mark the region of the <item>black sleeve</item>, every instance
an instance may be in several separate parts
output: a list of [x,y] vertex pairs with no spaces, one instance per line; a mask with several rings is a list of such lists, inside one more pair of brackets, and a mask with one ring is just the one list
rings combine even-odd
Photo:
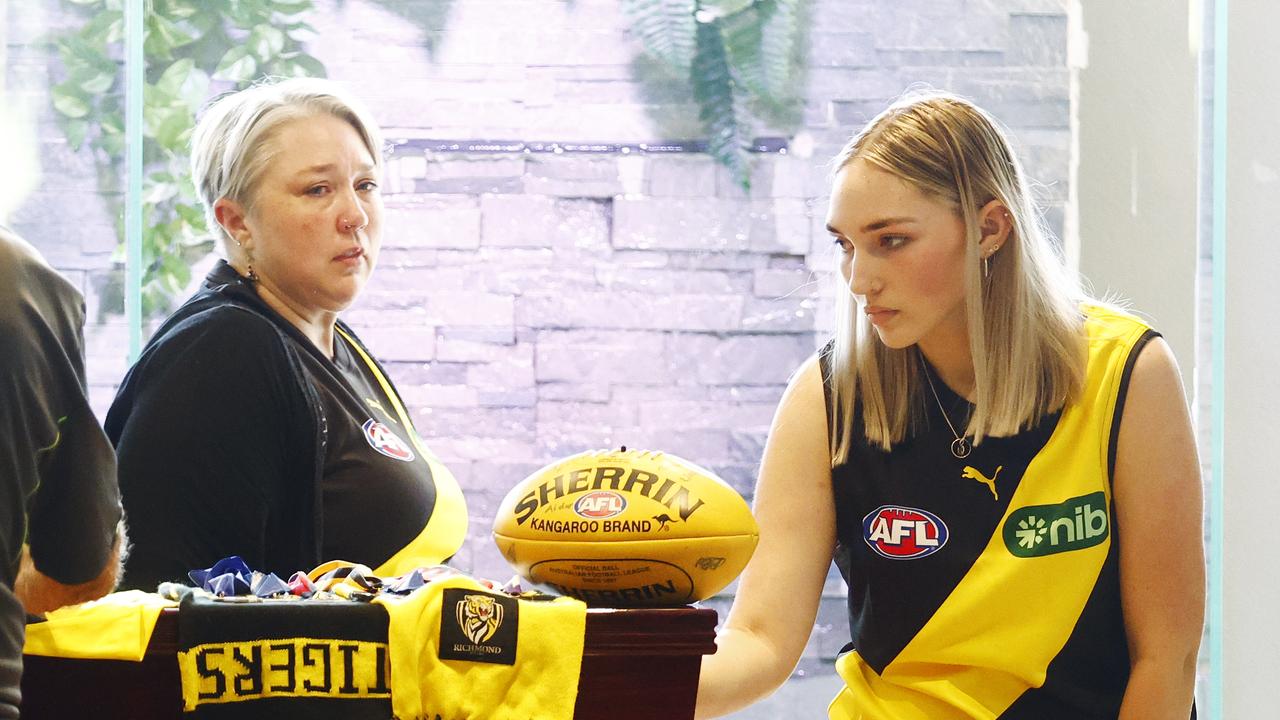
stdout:
[[299,541],[309,542],[312,534],[314,472],[317,446],[315,420],[291,351],[271,322],[237,306],[221,306],[191,317],[150,346],[129,374],[108,415],[107,429],[119,455],[121,489],[133,547],[125,569],[124,586],[152,591],[160,581],[187,581],[188,570],[207,567],[225,556],[240,555],[255,569],[287,572],[302,568],[290,565],[311,559],[299,557]]
[[3,484],[0,513],[6,565],[5,579],[10,581],[23,543],[28,543],[35,568],[60,583],[75,584],[91,581],[103,571],[110,556],[121,511],[116,481],[114,455],[91,410],[86,396],[82,331],[85,310],[80,295],[70,284],[33,256],[13,252],[13,246],[3,246],[0,255],[6,266],[0,274],[8,286],[0,290],[0,425],[0,480]]

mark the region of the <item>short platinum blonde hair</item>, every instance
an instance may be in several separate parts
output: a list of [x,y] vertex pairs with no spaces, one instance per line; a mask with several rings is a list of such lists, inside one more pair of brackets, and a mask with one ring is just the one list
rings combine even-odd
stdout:
[[382,132],[365,107],[335,84],[323,79],[295,78],[281,80],[265,79],[248,88],[221,96],[208,106],[196,125],[192,138],[191,166],[193,182],[204,209],[206,220],[211,231],[218,229],[225,242],[231,239],[220,227],[214,212],[214,205],[221,197],[233,200],[248,210],[252,209],[258,181],[280,148],[271,148],[268,144],[283,124],[297,119],[327,114],[347,122],[356,130],[378,169],[383,169]]
[[[986,436],[1011,436],[1076,396],[1083,386],[1085,351],[1081,302],[1086,298],[1076,277],[1069,274],[1034,203],[1028,181],[1005,130],[986,112],[958,96],[933,91],[906,95],[869,122],[832,161],[836,173],[858,159],[894,175],[926,194],[951,206],[963,222],[966,239],[965,268],[966,315],[975,375],[975,410],[965,431],[978,443]],[[833,408],[838,422],[831,422],[832,464],[847,460],[858,404],[866,441],[885,450],[904,439],[915,423],[922,421],[927,396],[920,376],[923,360],[916,346],[894,350],[880,342],[871,324],[848,291],[838,293],[837,322],[830,365]],[[980,210],[995,199],[1008,209],[1013,226],[1008,238],[989,260],[990,275],[984,278],[980,253]]]

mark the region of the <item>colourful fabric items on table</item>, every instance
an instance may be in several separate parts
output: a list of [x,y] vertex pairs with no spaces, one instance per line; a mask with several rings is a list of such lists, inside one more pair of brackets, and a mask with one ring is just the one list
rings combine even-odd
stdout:
[[372,602],[385,608],[390,618],[388,642],[392,669],[392,701],[395,717],[403,720],[572,720],[577,694],[585,631],[585,604],[572,598],[522,599],[493,591],[470,577],[456,576],[431,581],[405,597],[381,594]]
[[[206,590],[184,588],[178,618],[178,662],[185,713],[196,720],[300,718],[362,720],[572,720],[576,700],[585,633],[585,604],[571,598],[515,597],[447,567],[420,568],[398,578],[381,579],[362,566],[335,561],[290,581],[313,596],[305,600],[286,588],[267,600],[252,593],[256,575],[220,566],[197,572],[201,584],[243,593],[219,597]],[[50,613],[47,620],[27,625],[27,654],[86,659],[143,660],[161,609],[180,605],[157,594],[132,590]]]
[[[194,717],[211,720],[290,716],[303,711],[310,718],[440,720],[569,720],[573,717],[585,633],[585,604],[569,598],[516,597],[446,566],[425,567],[384,580],[366,566],[334,560],[290,579],[294,590],[266,599],[253,595],[256,574],[229,559],[192,577],[207,587],[184,598],[179,616],[179,663],[185,710]],[[209,589],[220,577],[241,596],[210,597]]]
[[142,661],[157,620],[163,608],[174,607],[177,603],[153,593],[132,590],[110,594],[98,600],[64,608],[48,613],[46,619],[26,625],[25,654],[68,658]]
[[245,595],[254,595],[260,597],[269,597],[290,593],[290,586],[273,573],[254,572],[240,556],[230,556],[219,561],[207,569],[190,571],[188,575],[194,585],[218,597]]

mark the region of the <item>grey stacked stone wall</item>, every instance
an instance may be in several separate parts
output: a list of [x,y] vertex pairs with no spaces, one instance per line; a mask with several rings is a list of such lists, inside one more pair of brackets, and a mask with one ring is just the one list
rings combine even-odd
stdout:
[[[909,86],[922,82],[972,97],[1011,127],[1041,195],[1051,227],[1061,231],[1069,178],[1070,104],[1066,13],[1061,0],[816,0],[805,4],[808,30],[803,119],[797,128],[756,127],[758,134],[788,137],[789,152],[756,155],[749,192],[706,156],[692,153],[459,152],[427,145],[426,139],[649,144],[697,137],[696,109],[686,96],[641,81],[640,46],[614,0],[407,1],[323,0],[310,22],[319,32],[312,48],[331,74],[366,99],[396,145],[384,180],[387,214],[381,263],[367,291],[345,316],[389,367],[427,441],[457,474],[468,496],[473,530],[457,563],[477,573],[502,579],[510,573],[487,535],[496,506],[511,485],[553,458],[591,448],[623,445],[664,449],[713,468],[749,498],[773,410],[790,374],[823,338],[829,325],[831,253],[825,229],[827,163],[854,130]],[[12,220],[18,230],[40,243],[59,266],[77,274],[93,306],[110,267],[113,225],[96,193],[89,160],[66,149],[46,114],[40,131],[47,172],[42,187]],[[847,636],[841,581],[832,575],[801,670],[825,672]],[[50,49],[10,32],[10,84],[46,104]],[[123,335],[117,316],[109,314],[91,333],[91,381],[105,395],[123,373]],[[17,26],[60,21],[50,13],[11,3],[8,16]],[[729,594],[711,604],[726,610]]]

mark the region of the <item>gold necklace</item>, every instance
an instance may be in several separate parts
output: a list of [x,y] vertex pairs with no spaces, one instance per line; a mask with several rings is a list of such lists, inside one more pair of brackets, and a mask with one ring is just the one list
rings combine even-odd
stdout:
[[962,459],[967,457],[971,453],[972,447],[967,438],[956,431],[947,414],[942,404],[931,379],[930,372],[925,368],[926,379],[936,403],[948,427],[955,439],[950,446],[950,450],[954,457],[958,459]]

